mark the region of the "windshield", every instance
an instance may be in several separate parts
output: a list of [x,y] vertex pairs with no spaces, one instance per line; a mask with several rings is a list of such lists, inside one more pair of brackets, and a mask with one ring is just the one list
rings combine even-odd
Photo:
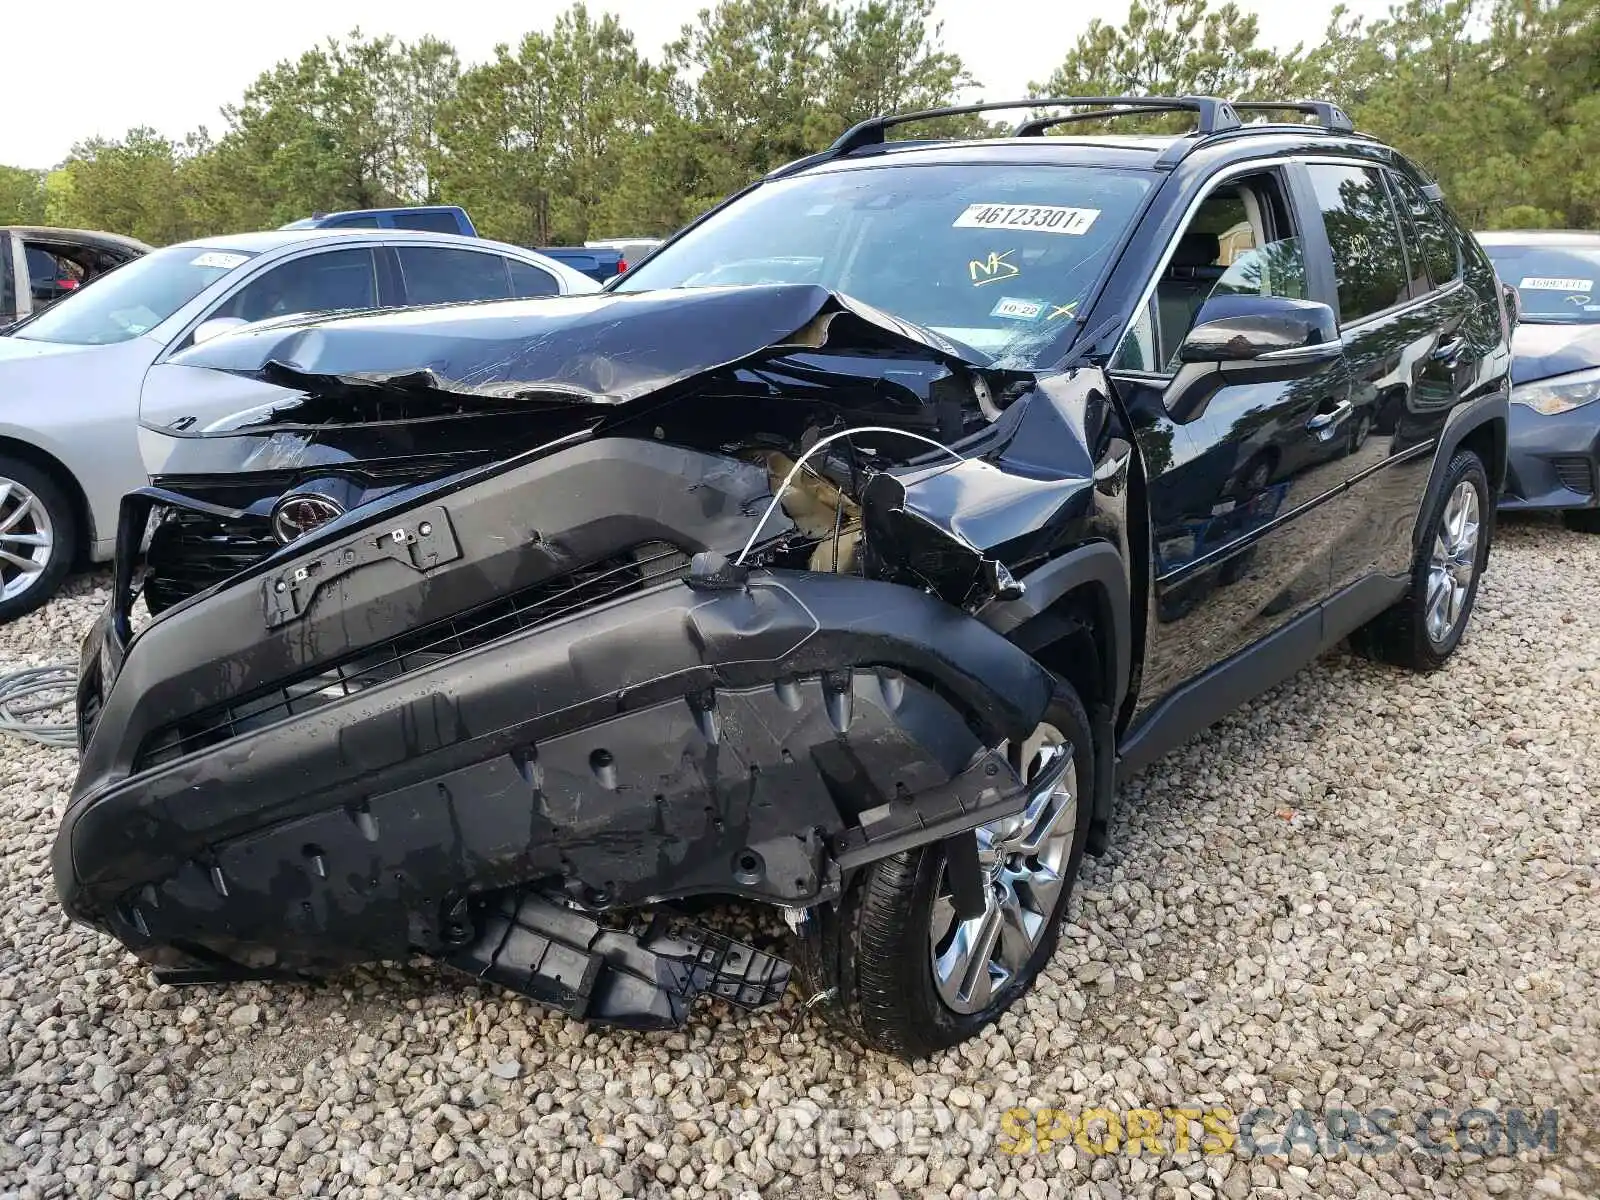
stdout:
[[669,245],[619,280],[617,291],[764,283],[813,283],[861,301],[991,356],[1001,366],[1024,370],[1046,366],[1064,351],[1076,316],[1154,180],[1148,172],[1071,166],[948,164],[848,169],[766,183]]
[[23,339],[82,345],[103,345],[127,341],[156,327],[208,286],[252,258],[252,254],[179,245],[156,251],[126,263],[59,301],[15,331],[15,336]]
[[1502,280],[1516,287],[1521,301],[1522,320],[1531,323],[1558,323],[1569,324],[1600,323],[1600,294],[1594,289],[1600,278],[1600,240],[1591,245],[1489,245],[1484,247]]

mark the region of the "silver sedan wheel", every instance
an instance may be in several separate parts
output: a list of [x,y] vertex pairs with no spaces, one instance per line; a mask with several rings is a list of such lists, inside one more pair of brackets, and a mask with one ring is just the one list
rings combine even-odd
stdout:
[[50,562],[55,542],[53,525],[49,514],[42,502],[29,490],[16,481],[0,477],[0,601],[8,601],[21,595],[33,586]]
[[1066,756],[1070,759],[1058,783],[1019,815],[977,829],[980,865],[984,869],[985,907],[982,914],[964,921],[957,918],[947,876],[942,878],[930,922],[930,954],[934,981],[942,1002],[961,1015],[986,1009],[1001,990],[1024,968],[1046,934],[1064,886],[1078,823],[1078,783],[1070,745],[1055,726],[1042,723],[1024,743],[1010,749],[1011,761],[1026,782],[1037,778]]
[[1478,490],[1470,480],[1461,480],[1451,493],[1436,533],[1429,563],[1425,614],[1427,635],[1435,647],[1444,645],[1459,624],[1476,571],[1481,525]]

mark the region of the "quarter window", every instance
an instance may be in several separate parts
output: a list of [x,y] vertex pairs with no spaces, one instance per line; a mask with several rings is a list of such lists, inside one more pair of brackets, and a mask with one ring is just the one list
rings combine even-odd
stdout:
[[506,259],[506,263],[511,275],[513,295],[520,298],[545,296],[559,294],[560,290],[556,280],[550,273],[539,268],[515,259]]
[[504,259],[493,253],[429,246],[401,246],[397,251],[408,304],[419,305],[501,299],[509,298],[511,294],[507,268]]
[[1439,208],[1424,197],[1418,187],[1397,171],[1390,174],[1400,204],[1407,212],[1416,230],[1428,272],[1434,287],[1442,287],[1461,276],[1461,264],[1458,243]]
[[1322,212],[1333,259],[1342,322],[1355,322],[1404,302],[1409,297],[1409,281],[1399,226],[1380,172],[1375,169],[1351,166],[1312,164],[1307,168]]

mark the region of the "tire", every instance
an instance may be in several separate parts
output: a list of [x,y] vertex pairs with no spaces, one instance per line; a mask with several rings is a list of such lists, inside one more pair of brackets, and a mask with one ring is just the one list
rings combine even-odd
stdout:
[[[0,455],[0,623],[8,622],[40,607],[58,591],[77,556],[81,540],[75,511],[65,488],[52,475],[25,461]],[[31,568],[21,567],[23,561],[33,564]]]
[[[1414,563],[1410,585],[1404,598],[1351,635],[1351,646],[1367,657],[1420,672],[1430,672],[1443,666],[1457,648],[1469,622],[1484,568],[1488,561],[1493,528],[1493,511],[1487,474],[1479,457],[1469,449],[1457,452],[1447,467],[1443,488],[1429,509],[1424,538]],[[1468,516],[1476,510],[1470,552],[1452,526],[1456,515]]]
[[[864,868],[851,882],[838,905],[824,905],[803,936],[799,965],[814,994],[828,997],[825,1012],[837,1029],[868,1047],[907,1058],[926,1057],[972,1038],[1026,993],[1053,952],[1084,849],[1092,813],[1093,745],[1088,720],[1076,695],[1061,683],[1056,696],[1034,736],[1013,754],[1014,764],[1042,738],[1072,747],[1071,810],[1060,788],[1053,791],[1038,824],[1053,830],[1032,855],[1004,853],[997,839],[1004,835],[1016,845],[1027,845],[1027,829],[1010,831],[1017,819],[984,827],[979,836],[985,861],[991,858],[986,916],[967,923],[956,922],[948,903],[944,844],[936,843],[888,857]],[[987,957],[970,956],[982,969],[969,972],[980,983],[959,1007],[947,999],[936,978],[934,926],[940,923],[945,963],[962,960],[955,936],[989,921],[1003,921],[1001,894],[1013,896],[1028,929],[996,944],[995,954],[1009,953],[1013,966],[1004,979],[995,979]],[[1009,869],[1030,866],[1030,878],[1044,879],[1031,869],[1054,860],[1060,887],[1048,902]]]
[[1562,516],[1567,527],[1576,531],[1593,534],[1600,533],[1600,509],[1591,508],[1589,509],[1574,509],[1564,510]]

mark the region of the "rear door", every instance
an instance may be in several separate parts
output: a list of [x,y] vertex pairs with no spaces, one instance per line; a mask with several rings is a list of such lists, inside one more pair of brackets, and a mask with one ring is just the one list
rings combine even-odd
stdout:
[[1470,347],[1464,326],[1473,300],[1450,256],[1441,257],[1433,270],[1454,277],[1434,281],[1424,245],[1393,170],[1370,161],[1310,161],[1301,168],[1319,207],[1334,266],[1341,333],[1352,384],[1342,467],[1351,495],[1332,540],[1332,587],[1335,592],[1374,574],[1396,577],[1408,572],[1413,555],[1410,541],[1439,433],[1460,392],[1455,380]]

